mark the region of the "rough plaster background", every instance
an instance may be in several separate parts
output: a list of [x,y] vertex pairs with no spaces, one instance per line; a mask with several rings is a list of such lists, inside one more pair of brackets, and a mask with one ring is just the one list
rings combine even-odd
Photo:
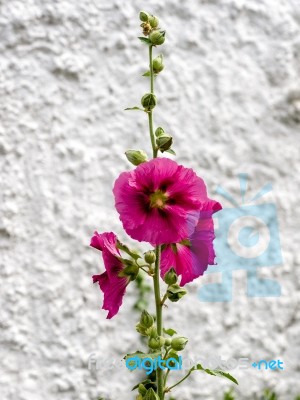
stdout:
[[[118,174],[129,166],[122,153],[128,148],[149,148],[145,114],[122,111],[126,107],[136,105],[149,84],[141,75],[147,69],[147,50],[136,38],[139,34],[138,11],[143,8],[160,16],[162,26],[167,29],[167,40],[163,49],[166,66],[156,85],[160,105],[155,113],[155,122],[174,135],[178,161],[195,169],[206,180],[211,196],[219,183],[235,195],[239,195],[237,173],[244,172],[251,174],[250,193],[254,195],[266,182],[272,182],[275,190],[265,198],[278,205],[284,266],[262,270],[265,276],[275,278],[282,286],[281,298],[252,299],[246,298],[246,275],[242,270],[234,273],[234,300],[230,303],[202,303],[196,298],[200,284],[220,277],[206,277],[189,286],[191,294],[175,307],[173,316],[166,310],[166,322],[190,338],[189,348],[196,355],[217,355],[225,357],[281,358],[286,365],[283,372],[233,371],[239,382],[240,399],[252,399],[266,386],[274,387],[283,400],[292,400],[300,390],[300,312],[299,255],[297,249],[299,214],[300,39],[300,10],[298,0],[230,0],[150,1],[1,0],[0,5],[0,100],[1,210],[1,294],[0,333],[1,349],[0,398],[10,400],[95,399],[101,394],[107,399],[133,399],[131,388],[138,376],[122,368],[90,372],[87,367],[88,356],[94,352],[99,357],[121,358],[123,354],[136,348],[137,336],[132,329],[139,316],[133,311],[134,287],[130,289],[119,315],[111,321],[105,320],[106,313],[99,310],[103,298],[97,288],[92,285],[90,276],[103,268],[98,254],[87,246],[94,228],[100,231],[113,230],[126,241],[113,206],[112,185]],[[188,383],[174,392],[178,399],[220,399],[228,384],[225,380],[195,374]]]

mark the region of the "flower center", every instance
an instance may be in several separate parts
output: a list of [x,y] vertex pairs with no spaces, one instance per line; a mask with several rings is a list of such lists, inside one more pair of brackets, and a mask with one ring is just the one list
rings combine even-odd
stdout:
[[168,197],[165,193],[160,190],[157,190],[157,191],[151,194],[149,198],[150,200],[150,207],[153,208],[158,208],[163,209],[168,199]]

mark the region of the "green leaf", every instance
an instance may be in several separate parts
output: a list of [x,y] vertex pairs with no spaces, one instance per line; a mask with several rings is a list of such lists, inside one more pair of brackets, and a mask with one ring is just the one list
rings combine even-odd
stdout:
[[173,155],[176,155],[175,151],[173,149],[169,149],[164,152],[167,152]]
[[229,380],[238,385],[238,383],[236,379],[231,375],[228,373],[221,370],[212,370],[203,368],[201,364],[197,364],[196,366],[192,367],[190,371],[199,370],[204,372],[210,375],[223,377]]
[[163,332],[168,335],[171,336],[175,335],[173,334],[177,334],[177,333],[174,329],[170,328],[168,329],[163,329]]
[[150,384],[154,383],[149,379],[145,379],[147,380],[144,380],[136,384],[132,389],[132,391],[138,388],[140,384],[143,384],[145,386],[149,384]]
[[149,77],[147,76],[151,76],[151,75],[150,71],[148,71],[146,72],[141,76]]
[[127,108],[124,109],[126,110],[136,110],[145,111],[141,108],[136,106],[135,107]]
[[141,39],[139,40],[148,45],[152,44],[151,43],[151,42],[148,38],[142,37],[138,37],[138,39]]
[[135,260],[139,259],[140,258],[142,257],[138,254],[130,250],[127,245],[124,244],[119,241],[117,243],[117,248],[126,253],[130,256]]

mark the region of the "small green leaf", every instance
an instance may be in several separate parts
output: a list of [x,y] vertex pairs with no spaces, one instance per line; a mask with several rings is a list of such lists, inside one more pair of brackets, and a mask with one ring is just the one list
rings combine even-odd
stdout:
[[223,377],[228,379],[234,383],[238,385],[238,383],[236,379],[233,376],[226,372],[219,370],[212,370],[203,368],[201,364],[198,364],[192,368],[191,367],[191,371],[198,370],[202,371],[210,375]]
[[151,75],[150,71],[148,71],[146,72],[141,76],[149,77],[147,76],[151,76]]
[[174,150],[173,149],[169,149],[164,152],[167,152],[175,156],[176,154]]
[[136,110],[145,111],[141,108],[136,106],[135,107],[127,108],[124,109],[126,110]]
[[142,37],[138,37],[138,39],[141,39],[139,40],[146,44],[150,45],[151,43],[151,42],[148,38]]
[[139,259],[140,258],[142,257],[138,254],[130,250],[127,245],[124,244],[119,241],[117,243],[117,248],[126,253],[130,256],[135,260]]
[[168,329],[163,329],[163,332],[168,335],[171,336],[175,335],[173,334],[177,334],[177,333],[174,329],[170,328]]
[[144,380],[136,384],[132,389],[132,391],[138,388],[140,384],[143,384],[145,386],[148,384],[154,383],[149,379],[145,379],[147,380]]

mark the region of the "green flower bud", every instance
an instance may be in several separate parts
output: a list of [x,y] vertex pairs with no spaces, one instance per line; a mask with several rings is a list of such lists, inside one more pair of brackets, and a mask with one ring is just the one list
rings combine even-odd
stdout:
[[154,388],[150,388],[150,390],[149,388],[143,398],[143,400],[160,400],[158,396],[153,389]]
[[162,337],[161,336],[154,338],[150,338],[148,342],[149,349],[150,348],[154,350],[159,349],[164,345],[165,339]]
[[167,290],[167,295],[168,299],[172,302],[176,302],[180,300],[187,292],[184,288],[181,287],[177,284],[173,284],[169,286]]
[[146,12],[142,11],[141,11],[139,15],[140,20],[143,22],[147,22],[149,18],[149,16]]
[[164,69],[163,56],[161,53],[160,55],[156,57],[153,61],[152,66],[153,64],[153,69],[154,73],[158,74],[160,72]]
[[144,110],[149,110],[153,109],[156,105],[156,97],[155,95],[151,93],[147,93],[142,97],[141,102],[142,106],[146,109]]
[[188,341],[188,339],[184,337],[177,337],[173,339],[172,338],[171,345],[172,349],[176,351],[180,351],[184,349]]
[[171,345],[171,339],[169,338],[165,338],[165,346],[167,347]]
[[150,337],[151,338],[155,338],[159,335],[157,335],[157,330],[155,326],[153,324],[151,327],[146,329],[146,335]]
[[177,281],[177,275],[174,268],[172,268],[165,274],[164,279],[165,283],[169,285],[172,285],[176,283]]
[[144,255],[145,262],[149,264],[153,264],[155,262],[156,258],[155,252],[153,251],[147,251]]
[[161,152],[163,152],[171,148],[173,142],[173,138],[170,136],[165,134],[160,136],[156,139],[156,143],[159,148]]
[[149,328],[153,325],[154,321],[153,317],[145,310],[144,309],[141,315],[140,322],[140,323],[143,327],[148,328]]
[[159,22],[158,18],[152,15],[151,14],[148,18],[148,20],[152,28],[154,28],[154,29],[158,27],[159,23]]
[[142,150],[136,150],[130,149],[126,151],[125,154],[129,162],[136,166],[146,161],[148,161],[147,154]]
[[158,137],[164,135],[165,132],[163,128],[162,127],[158,127],[155,132],[155,136]]
[[146,328],[142,325],[139,323],[136,326],[136,331],[142,335],[144,336],[148,336],[147,332],[147,328]]
[[157,45],[162,45],[164,43],[165,39],[165,31],[154,30],[150,33],[149,37],[150,41],[151,41],[152,45],[156,46]]
[[143,384],[139,384],[138,389],[139,394],[143,396],[144,395],[146,394],[147,390]]

